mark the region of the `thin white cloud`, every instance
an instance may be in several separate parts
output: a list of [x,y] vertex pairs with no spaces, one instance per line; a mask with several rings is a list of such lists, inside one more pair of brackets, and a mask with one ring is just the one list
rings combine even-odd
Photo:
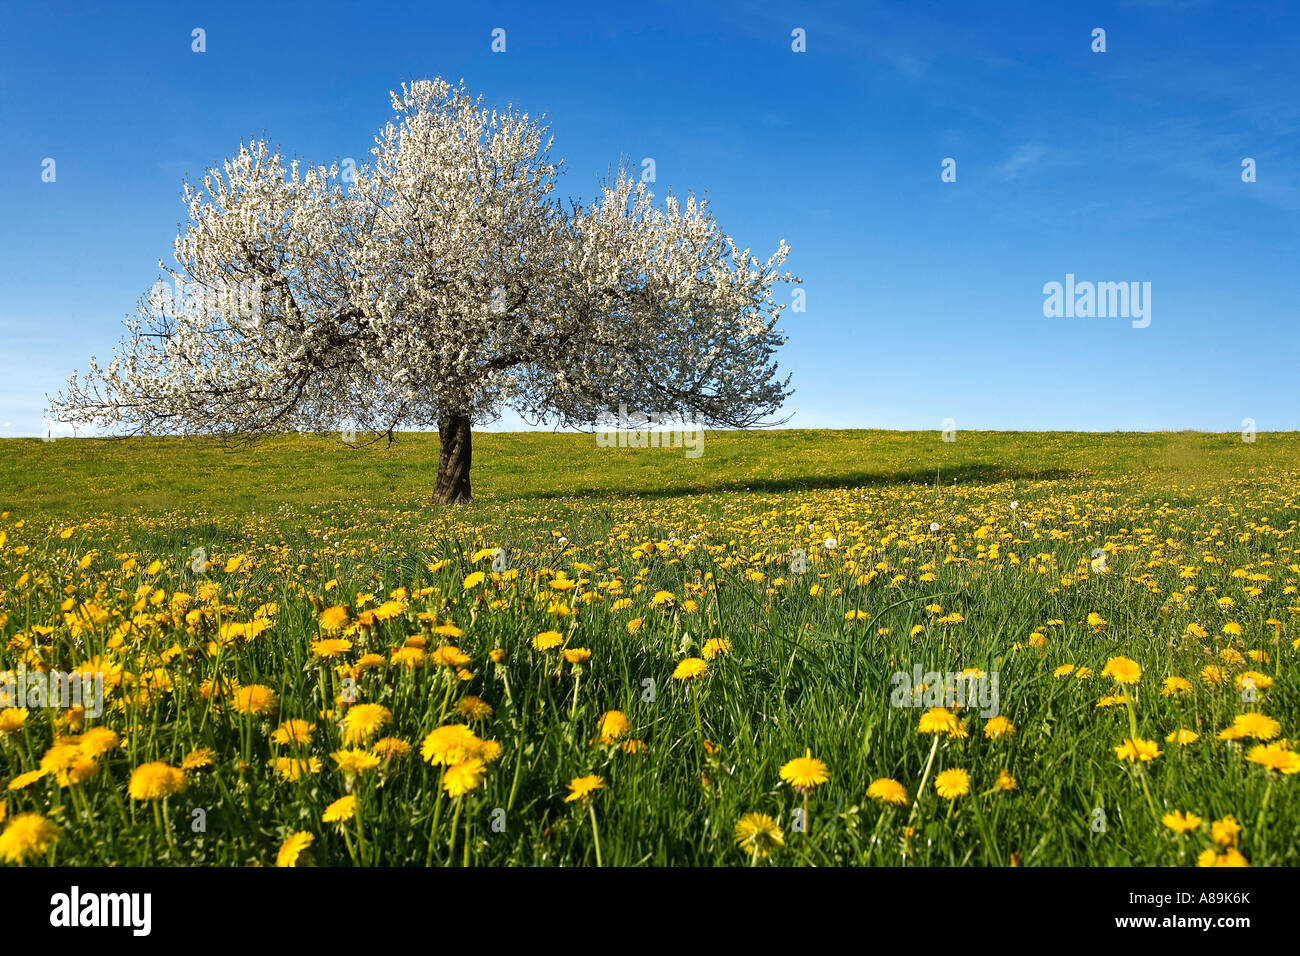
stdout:
[[1046,151],[1042,146],[1035,144],[1026,144],[1017,148],[1008,159],[998,166],[998,173],[1003,179],[1008,181],[1016,179],[1021,173],[1038,165],[1046,155]]

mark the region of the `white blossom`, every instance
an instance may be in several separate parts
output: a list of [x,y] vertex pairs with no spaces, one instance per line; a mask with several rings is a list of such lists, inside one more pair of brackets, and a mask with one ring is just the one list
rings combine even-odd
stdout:
[[562,162],[552,159],[548,128],[518,109],[490,109],[460,86],[436,79],[408,83],[392,95],[393,116],[376,137],[370,159],[341,179],[338,168],[285,159],[279,149],[257,138],[183,190],[188,216],[174,245],[175,267],[159,266],[194,296],[149,296],[127,323],[127,333],[113,360],[78,377],[52,402],[51,415],[71,423],[98,423],[149,433],[210,433],[247,437],[294,430],[332,431],[347,419],[358,431],[390,435],[399,428],[489,421],[508,406],[530,419],[587,426],[616,404],[684,416],[710,426],[749,426],[773,414],[790,392],[777,375],[774,351],[783,341],[774,286],[799,280],[779,272],[790,250],[785,241],[762,263],[720,230],[703,200],[666,195],[661,202],[622,166],[588,206],[554,197]]

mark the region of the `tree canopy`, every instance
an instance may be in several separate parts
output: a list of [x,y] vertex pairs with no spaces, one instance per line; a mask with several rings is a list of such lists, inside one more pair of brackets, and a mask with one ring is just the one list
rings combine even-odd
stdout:
[[461,85],[434,78],[405,84],[391,96],[394,115],[379,132],[367,163],[323,166],[288,159],[264,139],[254,139],[183,191],[189,217],[174,244],[175,266],[159,265],[174,282],[143,298],[112,361],[73,379],[51,405],[51,416],[68,423],[106,425],[136,433],[202,433],[246,437],[295,430],[391,433],[398,428],[436,426],[444,442],[434,499],[447,503],[469,499],[470,428],[511,407],[527,419],[569,426],[594,424],[617,405],[729,428],[756,425],[775,412],[790,392],[778,375],[774,351],[784,342],[775,285],[799,280],[781,270],[790,249],[783,240],[763,263],[720,230],[704,200],[667,194],[661,202],[621,165],[589,205],[556,197],[563,161],[552,158],[549,127],[516,108],[491,109]]

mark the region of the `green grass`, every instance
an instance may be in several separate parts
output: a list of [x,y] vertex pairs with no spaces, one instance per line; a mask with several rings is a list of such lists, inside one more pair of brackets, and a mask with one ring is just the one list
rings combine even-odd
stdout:
[[[1274,774],[1247,759],[1256,743],[1215,740],[1239,713],[1263,711],[1294,739],[1300,706],[1296,664],[1300,435],[1111,434],[963,432],[949,444],[936,433],[776,431],[708,434],[701,459],[673,450],[598,449],[591,435],[483,434],[475,436],[474,504],[449,510],[429,507],[437,436],[403,434],[390,449],[352,450],[325,436],[291,436],[236,450],[206,439],[0,441],[0,608],[0,670],[26,659],[65,671],[101,654],[128,676],[99,722],[122,737],[89,780],[64,788],[50,775],[7,795],[7,815],[40,811],[63,828],[50,859],[59,864],[270,864],[291,832],[311,832],[318,864],[595,864],[617,864],[750,864],[731,836],[737,819],[753,810],[779,818],[786,844],[760,864],[856,864],[1190,865],[1211,844],[1208,822],[1232,815],[1242,826],[1239,849],[1253,865],[1295,864],[1300,774]],[[356,678],[359,700],[389,707],[394,722],[382,732],[413,744],[412,755],[352,780],[361,824],[322,824],[321,812],[350,786],[329,755],[341,747],[338,663],[389,652],[436,622],[458,626],[472,679],[451,681],[438,667],[370,669]],[[976,668],[999,675],[1000,710],[1017,728],[1010,738],[986,739],[979,714],[963,710],[968,737],[940,740],[917,732],[922,708],[890,706],[894,673]],[[460,806],[439,791],[439,769],[420,760],[420,744],[467,693],[495,708],[475,730],[503,752]],[[397,617],[353,636],[354,648],[328,665],[311,657],[319,604],[374,608],[399,586],[412,592]],[[155,759],[176,765],[198,746],[215,752],[216,767],[192,773],[159,826],[153,807],[126,794],[132,769]],[[1117,691],[1102,667],[1121,654],[1143,667],[1130,719],[1163,753],[1138,776],[1113,751],[1131,732],[1129,707],[1096,705]],[[0,739],[0,782],[37,768],[61,728],[48,708]],[[202,696],[205,680],[269,685],[280,696],[276,719],[242,717]],[[302,757],[320,760],[320,772],[281,780],[267,762],[291,752],[269,734],[286,717],[317,724]],[[808,833],[792,825],[805,801],[779,778],[780,765],[808,751],[828,765],[831,779],[808,796]],[[592,745],[602,712],[623,710],[646,754]],[[672,680],[674,666],[713,637],[732,643],[697,683]],[[529,642],[552,628],[593,654],[578,674]],[[504,546],[516,573],[464,588],[477,550]],[[247,621],[268,601],[279,607],[267,631],[217,648],[221,625]],[[952,767],[970,772],[971,793],[951,803],[935,794],[934,775]],[[880,776],[907,787],[907,805],[882,808],[865,791]],[[607,783],[590,801],[564,802],[569,779],[594,772]],[[1178,836],[1160,822],[1173,809],[1205,818],[1198,832]],[[1273,679],[1251,702],[1232,682],[1248,667]],[[75,628],[59,605],[107,611],[93,627]],[[165,614],[177,592],[195,596],[196,620]],[[1166,697],[1159,686],[1170,675],[1189,679],[1192,692]],[[1201,734],[1187,747],[1164,742],[1180,726]],[[1018,790],[989,792],[1003,768],[1017,778]],[[1066,663],[1095,671],[1088,680],[1053,676]],[[569,591],[548,587],[559,570],[584,583]],[[1209,685],[1199,675],[1217,663],[1228,682]],[[806,573],[791,570],[792,549],[808,553]],[[202,574],[189,568],[200,547],[212,563]],[[1107,574],[1090,566],[1098,547],[1107,548]],[[192,831],[193,810],[206,811],[207,832]],[[672,593],[673,606],[648,606],[659,591]],[[197,597],[205,583],[220,589],[206,606]]]

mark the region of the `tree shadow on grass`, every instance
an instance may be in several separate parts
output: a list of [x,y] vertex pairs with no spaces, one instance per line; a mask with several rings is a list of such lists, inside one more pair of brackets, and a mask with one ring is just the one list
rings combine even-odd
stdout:
[[[784,477],[724,478],[714,481],[682,482],[657,486],[638,487],[632,483],[618,488],[586,487],[530,491],[514,495],[492,495],[490,500],[509,497],[517,499],[548,499],[585,497],[613,499],[633,497],[653,499],[732,492],[780,493],[877,487],[900,484],[935,484],[935,472],[927,468],[885,472],[857,471],[833,475],[792,475]],[[1014,480],[1047,481],[1086,477],[1085,473],[1058,468],[1039,468],[977,463],[944,468],[939,474],[940,487],[951,488],[955,478],[958,486],[965,484],[990,484]]]

